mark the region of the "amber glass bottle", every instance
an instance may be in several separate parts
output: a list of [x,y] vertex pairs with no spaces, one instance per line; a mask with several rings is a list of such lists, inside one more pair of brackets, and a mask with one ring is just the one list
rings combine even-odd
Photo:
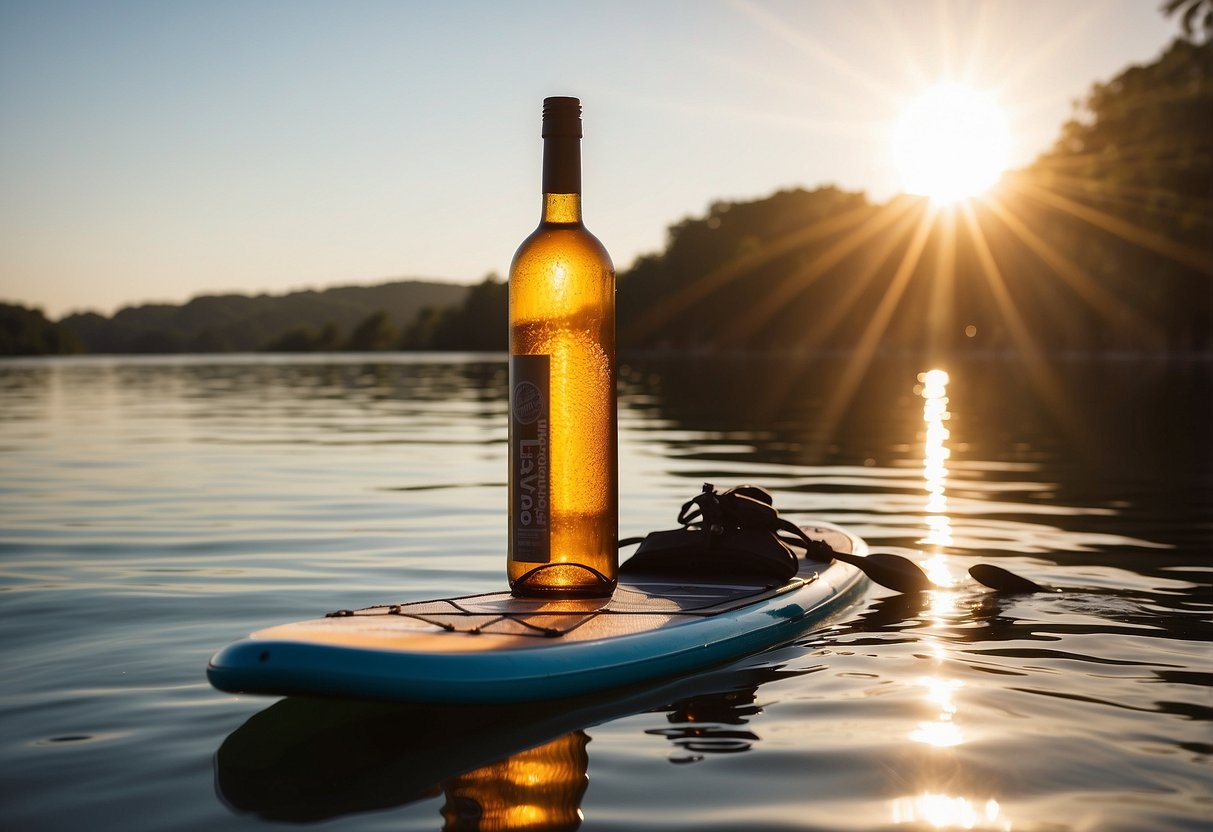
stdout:
[[611,595],[617,580],[617,461],[615,339],[615,273],[608,253],[583,224],[581,211],[580,104],[577,98],[557,97],[544,100],[542,137],[544,141],[542,214],[538,227],[520,246],[512,261],[509,278],[510,340],[509,520],[508,576],[514,595],[530,597],[590,597]]

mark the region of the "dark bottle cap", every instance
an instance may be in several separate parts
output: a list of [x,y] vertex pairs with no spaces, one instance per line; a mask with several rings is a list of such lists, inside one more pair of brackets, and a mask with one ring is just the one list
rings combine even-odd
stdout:
[[542,129],[542,138],[582,138],[581,111],[579,98],[562,96],[544,98]]

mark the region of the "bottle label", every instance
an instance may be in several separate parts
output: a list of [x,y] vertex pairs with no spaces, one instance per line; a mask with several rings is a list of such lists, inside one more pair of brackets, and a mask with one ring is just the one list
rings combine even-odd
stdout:
[[511,557],[515,562],[546,563],[551,562],[550,531],[550,449],[549,445],[550,359],[549,355],[512,355],[510,359],[510,438],[511,482],[510,505],[511,529]]

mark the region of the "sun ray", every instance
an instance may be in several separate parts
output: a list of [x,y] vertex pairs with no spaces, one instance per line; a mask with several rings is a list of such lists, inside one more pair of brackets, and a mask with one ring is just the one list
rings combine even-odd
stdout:
[[819,419],[819,436],[831,436],[846,412],[879,346],[880,339],[884,334],[916,269],[931,232],[937,209],[929,206],[923,213],[905,254],[859,340],[851,351],[851,357],[838,382],[833,388]]
[[1025,220],[1014,212],[1009,205],[994,197],[982,202],[1009,230],[1060,277],[1095,311],[1109,324],[1119,327],[1129,324],[1140,330],[1134,310],[1105,289],[1079,265],[1033,231]]
[[815,255],[812,263],[794,276],[779,283],[774,289],[756,297],[753,303],[730,329],[723,333],[723,342],[728,343],[742,343],[773,318],[779,311],[847,256],[906,213],[911,204],[890,203],[878,209],[876,213],[860,225],[852,229],[819,254]]
[[653,334],[691,306],[718,291],[747,272],[791,251],[797,247],[836,233],[845,232],[865,222],[872,212],[871,207],[865,204],[766,243],[759,251],[729,261],[686,285],[679,292],[668,294],[654,304],[627,327],[626,335],[630,338],[643,339]]
[[973,4],[974,21],[964,39],[966,47],[963,54],[962,64],[957,77],[968,83],[974,83],[979,76],[979,70],[991,51],[987,41],[990,32],[992,4]]
[[1024,176],[1008,177],[1006,185],[1009,189],[1063,213],[1067,213],[1074,217],[1124,240],[1207,274],[1213,274],[1213,257],[1207,252],[1178,243],[1158,233],[1146,230],[1115,216],[1067,198],[1028,181]]
[[[1150,213],[1175,218],[1203,225],[1213,226],[1213,199],[1203,199],[1197,196],[1168,192],[1161,192],[1154,188],[1123,183],[1108,183],[1053,171],[1048,176],[1048,184],[1050,189],[1064,196],[1095,198],[1108,203],[1131,209],[1145,209],[1147,199]],[[1183,204],[1183,208],[1159,204],[1160,196]]]
[[[1143,143],[1115,149],[1115,164],[1118,169],[1131,169],[1137,165],[1147,170],[1164,169],[1188,170],[1191,164],[1180,158],[1159,158],[1160,154],[1170,154],[1170,148],[1161,142],[1147,144]],[[1063,150],[1064,155],[1045,155],[1034,166],[1039,173],[1047,176],[1058,170],[1068,168],[1086,168],[1093,164],[1106,165],[1109,160],[1107,153],[1103,150],[1078,152]]]
[[[824,344],[843,322],[878,272],[896,248],[903,243],[912,232],[912,227],[922,219],[912,211],[901,215],[898,223],[891,232],[882,237],[863,269],[851,277],[846,292],[830,308],[822,311],[822,317],[815,319],[809,332],[800,344],[802,349],[809,349]],[[923,210],[930,210],[923,202],[912,202],[913,206]]]
[[[875,248],[870,252],[866,262],[857,272],[849,276],[845,293],[810,322],[806,321],[804,336],[793,345],[802,354],[811,354],[813,350],[827,342],[849,314],[895,249],[905,241],[914,225],[920,221],[919,214],[908,208],[926,209],[924,202],[907,200],[907,210],[900,212],[893,228],[878,238]],[[765,387],[766,393],[761,401],[756,403],[756,411],[760,413],[774,413],[787,399],[789,392],[802,382],[795,374],[787,373],[771,379]]]
[[734,0],[732,6],[766,29],[772,34],[798,49],[802,54],[827,67],[838,75],[846,76],[860,85],[869,93],[891,102],[896,101],[896,92],[887,84],[859,70],[855,61],[842,58],[827,49],[777,16],[754,3],[743,0]]
[[[695,61],[719,66],[727,69],[728,73],[736,77],[744,76],[754,80],[761,88],[779,88],[794,96],[803,96],[806,88],[802,77],[772,70],[745,57],[700,49],[689,49],[684,47],[681,51],[693,57]],[[828,103],[840,108],[853,103],[853,97],[840,88],[819,85],[812,88],[812,100],[819,105]],[[822,112],[816,112],[811,118],[797,118],[775,114],[775,117],[795,122],[804,122],[815,127],[821,119]],[[695,102],[693,110],[698,113],[702,108],[701,102]],[[833,108],[819,107],[823,112]],[[693,109],[685,104],[684,109]]]
[[[1006,66],[1000,67],[1003,71],[999,73],[999,88],[1006,89],[1018,83],[1032,72],[1047,66],[1046,61],[1068,45],[1085,40],[1093,29],[1098,29],[1098,19],[1107,14],[1107,9],[1102,4],[1092,3],[1085,6],[1083,11],[1068,10],[1065,25],[1057,27],[1047,39],[1042,41],[1026,54],[1016,53],[1015,59]],[[1051,100],[1056,100],[1058,96],[1053,96]]]
[[944,76],[950,78],[956,77],[954,66],[954,33],[952,29],[950,15],[947,0],[936,0],[935,5],[938,24],[936,33],[938,38],[938,51],[944,61]]
[[[1157,193],[1155,189],[1123,183],[1113,183],[1090,178],[1090,168],[1107,166],[1109,160],[1103,153],[1069,153],[1062,157],[1044,157],[1030,169],[1016,171],[1014,176],[1046,189],[1054,188],[1058,182],[1083,185],[1084,189],[1138,188],[1140,194],[1153,196]],[[1181,173],[1190,170],[1190,165],[1182,159],[1158,159],[1159,154],[1165,149],[1155,146],[1117,150],[1115,166],[1119,176],[1155,178],[1162,173]],[[1184,202],[1191,201],[1195,207],[1206,209],[1213,204],[1212,198],[1184,194]]]
[[1030,382],[1035,386],[1040,397],[1075,441],[1083,441],[1087,436],[1077,412],[1060,381],[1050,368],[1047,357],[1032,336],[1026,323],[1015,304],[983,230],[971,204],[963,204],[961,208],[967,230],[972,239],[980,267],[990,289],[1001,316],[1022,358]]
[[904,72],[910,75],[908,86],[911,90],[929,85],[932,79],[922,68],[918,62],[917,51],[905,36],[903,24],[889,13],[891,5],[880,0],[868,0],[866,5],[868,13],[879,19],[880,23],[874,28],[882,32],[893,47],[897,49]]
[[664,115],[679,113],[699,119],[714,119],[728,125],[743,123],[753,125],[763,124],[783,128],[790,125],[809,133],[837,135],[858,138],[868,137],[872,130],[871,125],[863,122],[844,120],[831,120],[726,104],[718,102],[708,103],[687,100],[667,95],[636,93],[629,95],[629,105],[644,107]]
[[1031,366],[1045,365],[1045,356],[1036,343],[1012,298],[992,250],[971,205],[964,204],[961,208],[967,230],[973,243],[980,268],[994,297],[995,303],[1017,347]]

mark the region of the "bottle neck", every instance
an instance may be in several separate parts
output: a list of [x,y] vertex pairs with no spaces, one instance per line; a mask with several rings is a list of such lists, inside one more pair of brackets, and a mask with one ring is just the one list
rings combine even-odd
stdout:
[[566,136],[544,137],[543,174],[543,202],[542,221],[546,223],[581,223],[581,167],[579,138]]
[[560,194],[544,193],[543,200],[541,222],[545,224],[582,224],[581,194]]

